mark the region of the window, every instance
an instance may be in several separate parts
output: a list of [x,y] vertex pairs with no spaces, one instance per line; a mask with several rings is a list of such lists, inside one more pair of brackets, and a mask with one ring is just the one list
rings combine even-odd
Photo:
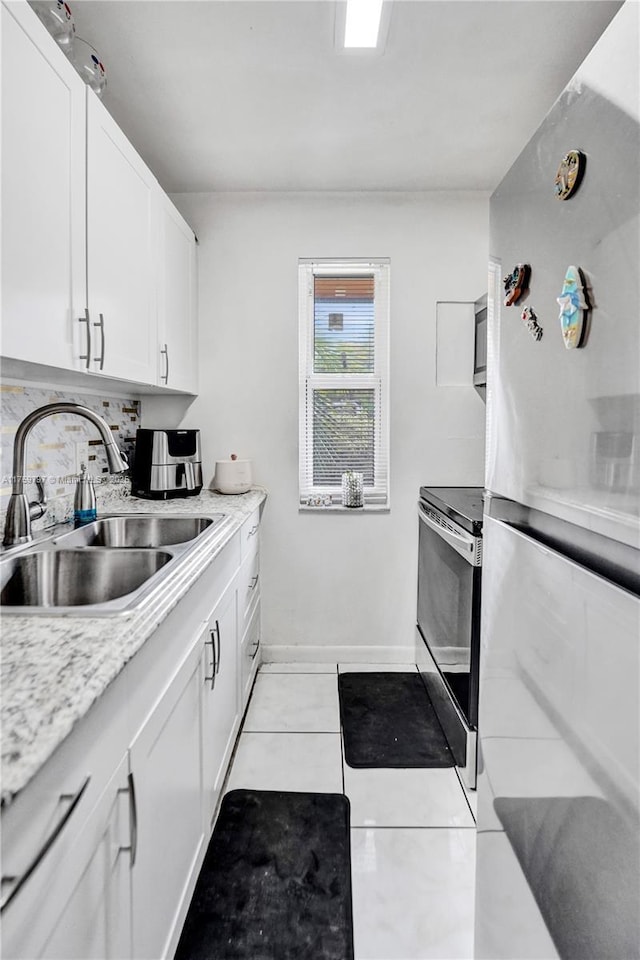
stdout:
[[299,266],[300,382],[300,503],[302,507],[341,505],[342,474],[352,470],[363,475],[365,509],[388,507],[388,402],[389,264],[388,260],[328,262],[303,260]]

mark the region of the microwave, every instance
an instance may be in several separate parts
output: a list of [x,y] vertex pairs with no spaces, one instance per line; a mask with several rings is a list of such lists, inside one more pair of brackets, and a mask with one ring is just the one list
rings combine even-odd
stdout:
[[486,385],[487,359],[487,302],[488,298],[486,294],[474,302],[474,359],[473,382],[474,386],[481,386]]

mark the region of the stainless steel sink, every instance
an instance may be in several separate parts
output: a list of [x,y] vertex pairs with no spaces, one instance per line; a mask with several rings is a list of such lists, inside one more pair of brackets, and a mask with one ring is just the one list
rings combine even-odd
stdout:
[[186,514],[131,514],[106,516],[83,527],[63,533],[56,530],[26,548],[20,548],[0,561],[0,603],[3,613],[104,616],[127,613],[156,602],[161,595],[199,567],[224,539],[233,521],[229,516],[221,513],[205,517]]
[[124,551],[103,550],[60,549],[35,552],[6,559],[0,566],[1,606],[6,607],[71,607],[100,604],[128,595],[140,587],[172,559],[172,554],[164,551],[135,549]]
[[61,546],[70,547],[150,548],[154,548],[185,543],[195,539],[217,522],[217,518],[192,516],[132,515],[102,518],[64,535],[56,540]]

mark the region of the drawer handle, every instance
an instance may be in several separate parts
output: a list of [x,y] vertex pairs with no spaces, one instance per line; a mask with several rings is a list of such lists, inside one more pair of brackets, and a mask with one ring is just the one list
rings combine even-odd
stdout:
[[0,903],[0,913],[4,910],[28,880],[32,874],[43,860],[65,827],[81,799],[92,777],[87,776],[77,792],[73,794],[60,794],[60,801],[70,801],[70,805],[53,829],[20,877],[10,876],[2,876],[2,884],[12,884],[11,890],[5,895]]
[[[216,631],[213,629],[209,629],[210,639],[205,641],[205,645],[210,643],[212,647],[212,653],[213,657],[212,662],[212,675],[209,677],[205,676],[205,682],[211,682],[211,690],[213,690],[215,686],[215,680],[218,669],[217,664],[216,641]],[[218,621],[216,621],[216,628],[218,624]]]
[[138,825],[137,804],[135,788],[134,776],[131,771],[127,776],[127,788],[118,791],[119,793],[126,792],[129,798],[130,845],[119,849],[124,852],[130,852],[131,858],[131,867],[133,867],[136,861],[138,838]]

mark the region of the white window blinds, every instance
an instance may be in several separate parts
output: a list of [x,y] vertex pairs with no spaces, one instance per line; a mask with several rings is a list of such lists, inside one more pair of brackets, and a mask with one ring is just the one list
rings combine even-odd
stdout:
[[342,473],[353,471],[363,474],[365,506],[388,506],[388,409],[389,261],[353,261],[331,262],[322,261],[300,261],[299,271],[300,375],[300,503],[304,506],[341,504]]

